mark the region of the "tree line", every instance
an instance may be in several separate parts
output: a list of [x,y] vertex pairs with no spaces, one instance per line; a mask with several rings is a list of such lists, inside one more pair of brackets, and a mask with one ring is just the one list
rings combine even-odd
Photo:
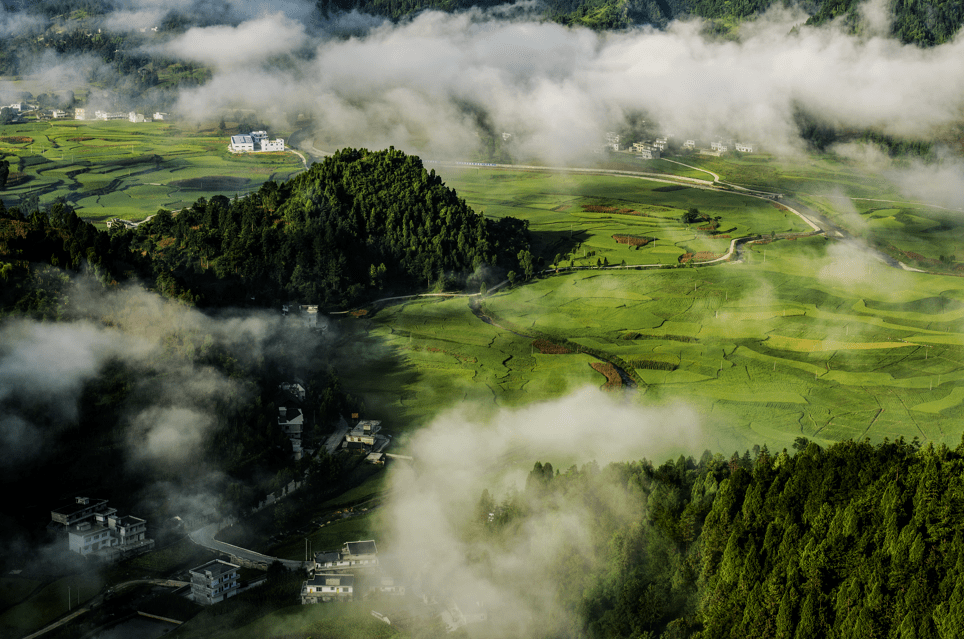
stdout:
[[656,466],[647,460],[553,471],[551,464],[536,463],[522,492],[511,493],[500,503],[486,490],[479,503],[477,525],[488,538],[501,539],[524,533],[527,519],[574,503],[589,512],[593,548],[579,557],[559,557],[554,579],[565,586],[555,594],[577,621],[574,626],[547,628],[546,636],[698,638],[914,637],[932,639],[955,636],[964,623],[964,442],[956,448],[900,440],[877,443],[846,441],[823,447],[799,437],[792,452],[770,453],[765,447],[728,458],[706,452],[699,460],[685,457]]

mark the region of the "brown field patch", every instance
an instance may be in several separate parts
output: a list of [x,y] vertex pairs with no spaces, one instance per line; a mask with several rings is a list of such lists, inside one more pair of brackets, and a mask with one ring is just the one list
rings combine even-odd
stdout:
[[34,142],[34,138],[23,136],[8,136],[4,137],[0,137],[0,142],[11,144],[29,144]]
[[565,346],[553,343],[543,339],[537,339],[532,342],[532,346],[539,350],[540,353],[545,354],[570,354],[573,352]]
[[644,246],[649,243],[653,239],[645,236],[623,235],[613,235],[612,238],[618,243],[633,246]]
[[709,251],[701,251],[696,253],[684,253],[679,258],[679,263],[686,263],[692,260],[693,261],[700,262],[712,260],[721,257],[721,254],[717,254]]
[[605,376],[607,380],[602,388],[605,390],[614,390],[620,388],[622,385],[622,381],[616,368],[611,364],[607,362],[594,362],[590,364],[593,369]]

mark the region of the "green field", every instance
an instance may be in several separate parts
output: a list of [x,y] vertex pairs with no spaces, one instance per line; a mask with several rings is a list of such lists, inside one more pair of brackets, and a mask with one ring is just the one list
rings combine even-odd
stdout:
[[231,154],[227,149],[229,135],[210,130],[198,131],[167,122],[142,123],[63,120],[48,122],[0,126],[0,158],[10,162],[10,177],[2,197],[6,207],[17,206],[25,196],[37,195],[42,206],[62,200],[74,207],[80,216],[95,223],[102,223],[111,218],[140,219],[162,208],[176,210],[191,204],[199,198],[221,194],[232,197],[255,190],[266,180],[285,180],[304,169],[301,159],[293,153]]
[[[594,265],[604,259],[611,265],[676,264],[683,253],[723,254],[728,250],[731,239],[751,234],[807,232],[811,229],[796,216],[763,199],[726,192],[687,187],[649,179],[493,169],[446,169],[445,179],[474,209],[492,217],[513,216],[529,220],[531,228],[543,241],[534,248],[552,259],[558,254],[566,266],[571,259],[576,266]],[[706,228],[708,224],[684,224],[679,220],[689,208],[695,208],[714,219],[715,229]],[[649,242],[639,247],[617,242],[614,236],[648,238]],[[692,172],[679,165],[680,172]]]
[[[532,343],[537,335],[623,363],[642,383],[631,397],[641,404],[687,403],[703,416],[707,447],[728,450],[765,443],[782,449],[801,435],[824,443],[850,438],[914,437],[956,446],[961,437],[964,370],[964,281],[944,275],[908,272],[889,267],[857,247],[819,236],[749,246],[742,262],[699,268],[560,272],[486,297],[481,308],[503,328],[484,323],[473,313],[466,298],[414,301],[376,310],[364,319],[346,320],[353,333],[353,366],[347,370],[347,385],[362,392],[368,412],[394,427],[403,446],[409,433],[454,404],[468,403],[476,415],[560,396],[588,384],[602,387],[607,380],[589,365],[596,360],[587,353],[543,354]],[[690,189],[657,190],[661,183],[632,179],[482,169],[447,175],[447,182],[485,215],[510,214],[530,220],[531,229],[549,236],[542,254],[562,253],[575,242],[596,256],[574,255],[575,265],[592,265],[604,255],[611,265],[653,263],[652,248],[616,246],[612,234],[655,235],[671,261],[698,241],[676,218],[690,205],[721,217],[721,229],[736,228],[732,235],[805,230],[803,222],[763,201],[727,193]],[[586,210],[583,205],[647,211],[649,217]]]

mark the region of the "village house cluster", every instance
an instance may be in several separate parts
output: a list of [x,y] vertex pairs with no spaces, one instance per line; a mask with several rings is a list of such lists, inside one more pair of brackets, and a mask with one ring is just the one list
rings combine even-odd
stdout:
[[133,123],[141,123],[164,120],[168,114],[163,112],[156,112],[151,116],[145,116],[144,114],[133,111],[123,112],[110,112],[99,110],[89,113],[87,109],[83,108],[76,108],[74,111],[74,119],[79,120],[98,120],[102,121],[119,120],[127,120]]
[[89,556],[111,562],[149,551],[154,547],[154,540],[146,537],[147,524],[145,520],[136,517],[118,515],[116,508],[109,507],[107,500],[77,496],[74,503],[52,510],[50,527],[66,534],[69,550],[85,557]]
[[[333,601],[350,601],[354,598],[356,589],[356,571],[371,576],[379,567],[376,543],[372,540],[364,541],[346,542],[341,551],[327,551],[315,553],[309,572],[309,579],[302,583],[301,604],[310,604]],[[405,594],[402,588],[399,594]]]

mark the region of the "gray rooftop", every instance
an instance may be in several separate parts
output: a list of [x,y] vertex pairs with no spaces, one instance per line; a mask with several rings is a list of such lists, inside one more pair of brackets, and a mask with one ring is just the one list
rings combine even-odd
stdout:
[[351,555],[357,555],[378,554],[374,540],[365,541],[345,542],[345,548],[346,552]]
[[239,569],[239,566],[220,560],[213,560],[205,564],[190,570],[191,573],[204,574],[210,573],[211,578],[217,578],[225,574]]
[[350,574],[338,573],[327,574],[323,573],[315,575],[312,579],[306,581],[308,585],[316,587],[325,586],[353,586],[354,576]]

